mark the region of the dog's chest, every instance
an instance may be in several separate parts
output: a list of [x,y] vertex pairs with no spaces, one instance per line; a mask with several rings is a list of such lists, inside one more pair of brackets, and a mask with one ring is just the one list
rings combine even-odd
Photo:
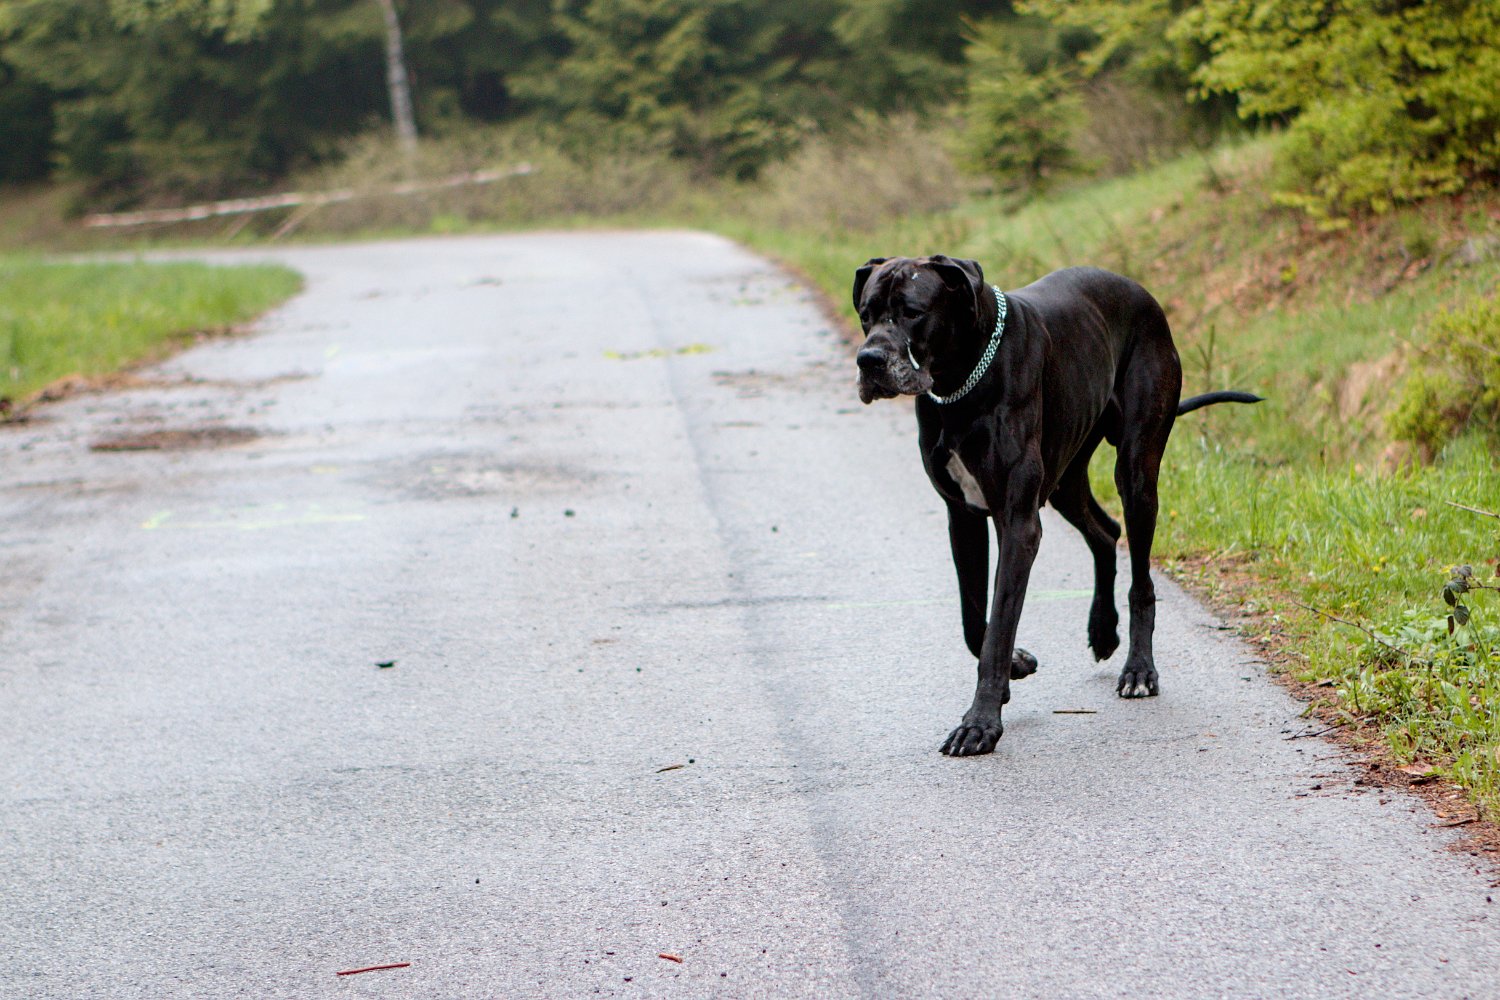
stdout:
[[946,471],[962,492],[965,502],[971,507],[988,513],[987,502],[976,478],[964,464],[956,450],[950,452],[946,467]]

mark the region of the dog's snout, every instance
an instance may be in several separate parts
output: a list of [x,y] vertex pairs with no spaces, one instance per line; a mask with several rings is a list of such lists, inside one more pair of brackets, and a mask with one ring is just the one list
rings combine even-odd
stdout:
[[861,371],[873,371],[881,369],[886,365],[887,361],[885,352],[877,348],[867,347],[860,350],[856,357],[857,365]]

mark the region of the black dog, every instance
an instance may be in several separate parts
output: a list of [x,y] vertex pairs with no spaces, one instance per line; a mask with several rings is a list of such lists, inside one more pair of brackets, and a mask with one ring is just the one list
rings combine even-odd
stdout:
[[[1142,286],[1122,276],[1090,267],[1059,270],[1013,293],[988,286],[977,262],[941,257],[873,259],[856,271],[852,295],[867,337],[857,356],[861,401],[915,394],[920,450],[927,474],[947,505],[951,548],[958,578],[965,640],[978,661],[978,685],[972,706],[941,747],[944,754],[961,756],[991,753],[1002,733],[1001,708],[1009,699],[1010,681],[1033,673],[1037,661],[1014,644],[1028,579],[1041,537],[1040,507],[1047,502],[1084,535],[1094,559],[1095,585],[1087,636],[1097,660],[1107,659],[1119,645],[1113,589],[1120,527],[1095,501],[1088,480],[1088,461],[1102,439],[1117,447],[1115,479],[1123,505],[1131,567],[1129,651],[1116,690],[1124,698],[1158,694],[1152,649],[1155,595],[1148,564],[1158,513],[1157,482],[1161,459],[1176,416],[1215,402],[1259,402],[1249,393],[1215,392],[1180,401],[1181,367],[1162,308]],[[987,624],[985,603],[989,549],[985,517],[994,521],[999,549],[992,609]]]

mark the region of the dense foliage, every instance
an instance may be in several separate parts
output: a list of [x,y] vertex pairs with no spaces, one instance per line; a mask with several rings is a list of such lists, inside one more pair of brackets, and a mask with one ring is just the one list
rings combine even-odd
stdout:
[[1192,85],[1194,96],[1208,108],[1233,106],[1251,120],[1289,122],[1289,139],[1282,158],[1287,190],[1281,199],[1325,218],[1365,210],[1384,212],[1395,204],[1458,191],[1476,180],[1493,180],[1500,161],[1500,3],[1489,0],[1024,0],[1021,8],[1057,23],[1085,27],[1098,39],[1079,55],[1084,71],[1143,74],[1163,85]]
[[831,46],[828,30],[833,5],[764,3],[753,0],[723,0],[707,4],[694,0],[596,0],[558,8],[556,25],[569,45],[550,71],[521,82],[522,90],[577,142],[595,142],[602,135],[643,145],[661,144],[676,156],[697,160],[711,172],[747,176],[789,151],[799,115],[829,101],[817,91],[817,61]]
[[[1011,15],[1005,0],[805,0],[799,3],[733,0],[409,0],[398,3],[420,130],[429,135],[481,123],[525,122],[575,149],[646,145],[689,160],[708,173],[747,176],[789,151],[807,131],[833,129],[860,110],[922,109],[950,101],[961,87],[965,19]],[[374,0],[3,0],[0,4],[0,106],[7,142],[2,180],[56,174],[86,179],[98,190],[164,189],[183,192],[251,187],[332,155],[343,141],[388,119],[382,14]]]
[[1028,43],[1037,41],[1037,32],[1017,32],[1016,26],[993,22],[977,27],[969,49],[970,81],[968,86],[962,152],[972,167],[995,178],[1003,186],[1034,190],[1043,188],[1050,180],[1079,166],[1074,140],[1085,118],[1081,97],[1068,72],[1048,47]]
[[[331,152],[339,141],[380,121],[387,114],[383,56],[384,30],[378,5],[364,0],[312,0],[165,2],[110,0],[9,0],[0,7],[0,57],[15,72],[9,85],[0,87],[0,105],[11,88],[45,88],[52,118],[50,161],[65,175],[89,179],[99,185],[183,189],[240,187],[266,181]],[[422,109],[429,124],[461,117],[492,119],[506,113],[506,74],[526,71],[525,59],[505,61],[507,51],[539,58],[545,42],[546,0],[534,0],[531,16],[520,15],[524,5],[439,0],[410,5],[405,28],[419,78]]]
[[1214,54],[1197,72],[1204,89],[1237,93],[1247,115],[1293,115],[1286,164],[1300,193],[1293,199],[1316,210],[1387,209],[1394,203],[1459,190],[1476,177],[1494,173],[1500,157],[1500,6],[1492,0],[1282,0],[1274,5],[1242,0],[1205,0],[1174,29],[1206,42]]
[[[753,178],[813,137],[840,136],[865,115],[942,112],[969,167],[1005,189],[1031,189],[1072,171],[1128,171],[1231,126],[1235,116],[1288,125],[1282,200],[1333,219],[1494,180],[1500,153],[1500,4],[1490,0],[425,0],[396,0],[420,133],[430,136],[496,124],[539,137],[578,160],[625,151],[670,156],[701,176]],[[86,179],[94,193],[181,195],[254,188],[338,155],[352,136],[380,128],[390,117],[383,0],[0,0],[0,182],[58,176]]]

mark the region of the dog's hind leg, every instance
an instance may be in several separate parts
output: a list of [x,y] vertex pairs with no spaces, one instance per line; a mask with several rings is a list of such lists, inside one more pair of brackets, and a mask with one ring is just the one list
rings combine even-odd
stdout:
[[1127,698],[1157,695],[1159,690],[1152,645],[1154,629],[1156,594],[1150,574],[1150,557],[1158,515],[1158,478],[1161,461],[1175,416],[1180,376],[1176,355],[1167,344],[1170,354],[1158,354],[1143,380],[1151,389],[1126,397],[1114,477],[1122,502],[1131,568],[1129,645],[1128,656],[1117,683],[1117,694]]
[[1114,595],[1117,557],[1116,546],[1121,533],[1119,524],[1099,505],[1090,488],[1088,466],[1093,453],[1103,435],[1101,430],[1096,430],[1091,439],[1076,455],[1060,479],[1050,501],[1051,505],[1084,536],[1094,561],[1095,584],[1088,622],[1088,643],[1097,660],[1107,660],[1119,647],[1118,618]]

